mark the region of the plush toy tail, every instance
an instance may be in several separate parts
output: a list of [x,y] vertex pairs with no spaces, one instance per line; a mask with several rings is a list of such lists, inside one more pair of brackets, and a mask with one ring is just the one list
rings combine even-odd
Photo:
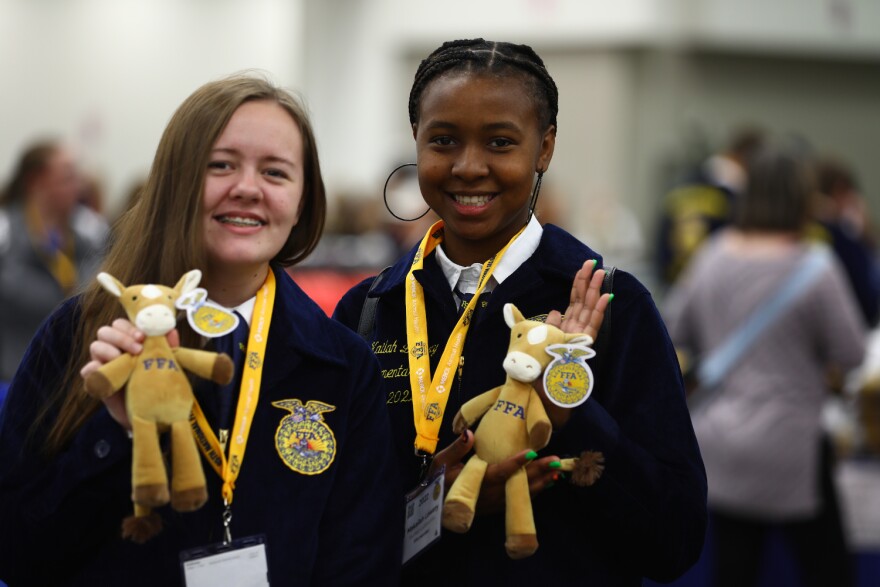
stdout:
[[572,472],[571,482],[575,485],[580,486],[589,486],[594,484],[601,476],[604,470],[604,456],[601,452],[595,451],[584,451],[579,458],[562,459],[562,466],[560,470]]
[[162,528],[162,518],[148,507],[135,504],[135,510],[134,515],[128,517],[123,520],[122,527],[122,538],[129,539],[138,544],[142,544],[149,540],[160,532]]

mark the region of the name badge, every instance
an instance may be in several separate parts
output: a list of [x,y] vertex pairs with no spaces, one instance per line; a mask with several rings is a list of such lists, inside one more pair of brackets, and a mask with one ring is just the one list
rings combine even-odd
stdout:
[[266,554],[265,536],[260,535],[234,540],[227,544],[217,544],[185,551],[180,554],[185,587],[216,587],[220,585],[246,585],[256,587],[270,586]]
[[412,558],[440,539],[444,495],[445,465],[433,475],[406,496],[405,532],[403,550],[403,564],[407,563]]

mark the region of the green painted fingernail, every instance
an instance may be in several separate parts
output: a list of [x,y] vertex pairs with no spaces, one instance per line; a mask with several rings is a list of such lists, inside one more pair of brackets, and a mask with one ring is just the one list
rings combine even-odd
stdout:
[[525,456],[526,460],[530,461],[535,459],[538,455],[535,451],[528,451]]
[[553,469],[558,469],[562,467],[562,463],[559,461],[554,461],[549,463],[549,467]]
[[608,298],[609,304],[614,298],[615,296],[612,292],[610,295],[609,293],[609,300]]
[[597,259],[592,259],[593,267],[595,268],[598,262]]

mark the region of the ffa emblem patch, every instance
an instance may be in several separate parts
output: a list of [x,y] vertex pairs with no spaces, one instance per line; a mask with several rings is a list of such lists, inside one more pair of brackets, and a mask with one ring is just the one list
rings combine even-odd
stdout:
[[571,408],[579,405],[586,401],[592,391],[594,383],[593,373],[585,360],[596,355],[594,350],[586,346],[559,344],[549,346],[545,349],[548,354],[555,357],[544,373],[544,384],[547,396],[554,403],[562,407]]
[[324,472],[334,460],[336,451],[336,440],[332,431],[323,420],[322,413],[335,410],[335,406],[316,401],[309,401],[304,405],[298,398],[272,402],[273,406],[290,411],[290,415],[285,416],[280,423],[275,438],[277,451],[282,460],[290,469],[305,475],[315,475]]
[[197,333],[210,338],[216,338],[232,332],[238,325],[239,319],[237,315],[207,300],[207,291],[202,288],[196,288],[178,299],[175,303],[177,308],[186,311],[189,324]]

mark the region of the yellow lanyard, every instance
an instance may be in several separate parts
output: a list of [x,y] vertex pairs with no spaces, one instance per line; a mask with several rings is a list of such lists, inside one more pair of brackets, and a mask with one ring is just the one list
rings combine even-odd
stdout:
[[232,503],[234,487],[242,465],[249,432],[259,397],[265,353],[275,296],[276,284],[273,272],[270,267],[266,280],[257,294],[253,316],[251,320],[245,363],[229,447],[229,455],[228,460],[219,440],[212,430],[198,402],[194,402],[191,418],[191,422],[196,440],[201,450],[223,481],[222,495],[227,506]]
[[485,263],[482,269],[476,292],[461,315],[444,348],[437,370],[432,379],[431,372],[424,293],[421,284],[416,280],[414,272],[423,268],[423,259],[442,241],[444,221],[440,220],[431,227],[423,239],[407,276],[405,300],[407,337],[409,354],[410,381],[412,392],[414,420],[416,430],[415,447],[417,452],[433,454],[439,441],[439,432],[448,397],[449,385],[459,364],[465,340],[478,299],[498,263],[511,245],[524,229],[520,230],[499,252]]

